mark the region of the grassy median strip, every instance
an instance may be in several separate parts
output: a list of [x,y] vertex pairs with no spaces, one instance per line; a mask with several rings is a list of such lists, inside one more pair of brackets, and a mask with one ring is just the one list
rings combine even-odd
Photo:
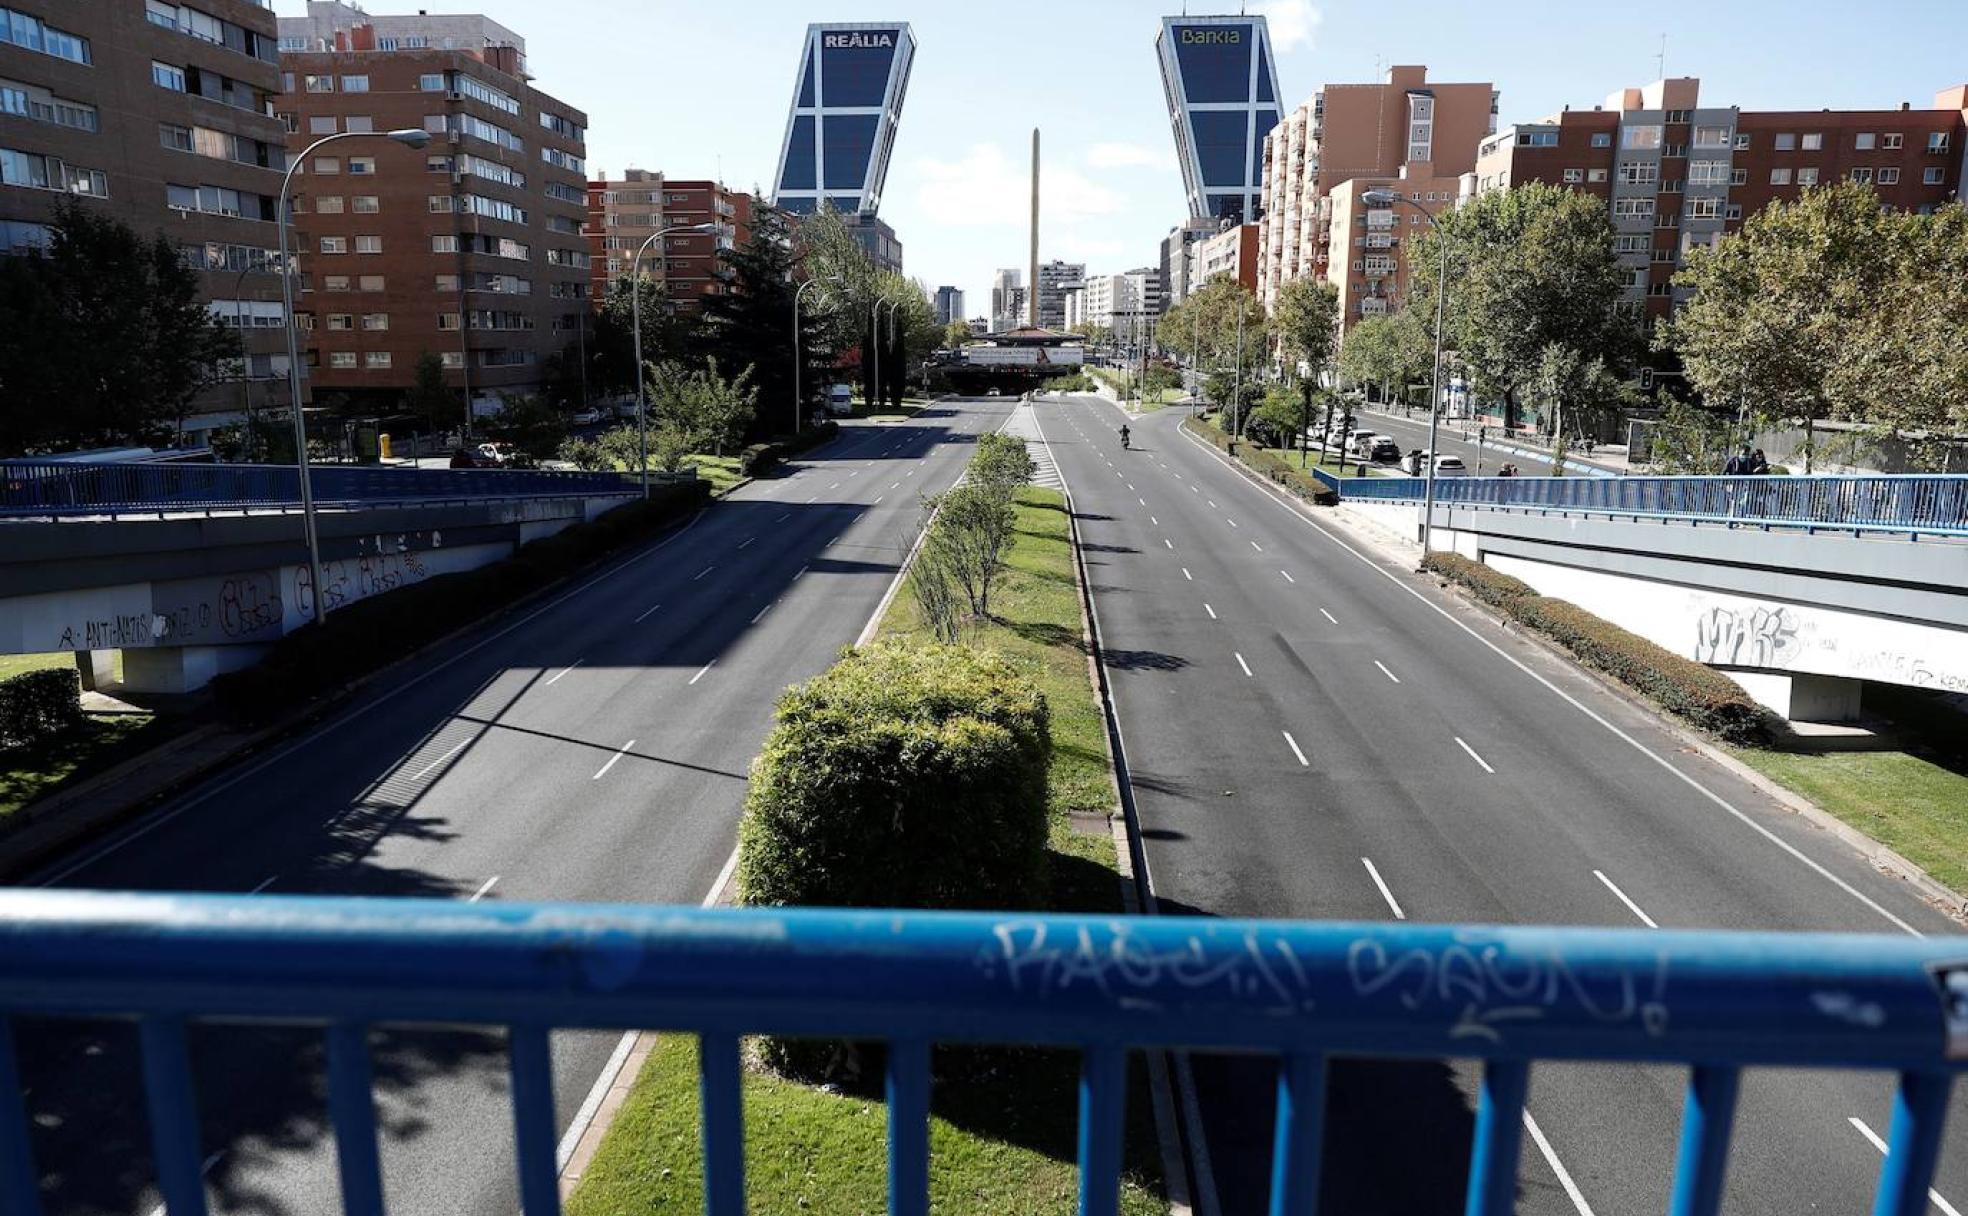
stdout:
[[[1100,710],[1090,687],[1065,503],[1056,491],[1026,487],[1015,496],[1016,532],[1002,583],[992,592],[993,619],[978,624],[971,644],[998,651],[1031,670],[1050,709],[1048,910],[1064,912],[1120,913],[1113,837],[1075,831],[1071,812],[1106,812],[1113,804]],[[932,1209],[942,1214],[1071,1213],[1076,1208],[1076,1053],[1030,1049],[939,1048],[930,1135]],[[878,1096],[803,1084],[752,1068],[744,1078],[749,1209],[759,1213],[874,1213],[886,1208],[886,1111]],[[703,1199],[696,1045],[693,1035],[662,1035],[567,1208],[571,1216],[700,1212]],[[1130,1124],[1121,1211],[1140,1215],[1165,1212],[1143,1069],[1130,1076]],[[929,642],[931,637],[911,596],[898,595],[880,625],[880,640]]]
[[82,725],[56,738],[30,746],[0,751],[0,831],[7,830],[9,818],[29,803],[68,784],[97,773],[163,741],[171,731],[162,727],[153,733],[145,731],[156,719],[149,713],[120,713],[116,714],[85,714]]

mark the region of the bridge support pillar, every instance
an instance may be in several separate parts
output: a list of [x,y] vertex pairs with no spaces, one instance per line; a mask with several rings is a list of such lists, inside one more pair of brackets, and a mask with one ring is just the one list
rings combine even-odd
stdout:
[[116,684],[115,666],[116,650],[97,649],[76,651],[77,666],[82,688],[86,691],[98,691],[107,689]]
[[1724,669],[1724,673],[1740,684],[1760,704],[1791,721],[1841,723],[1857,721],[1860,715],[1863,681],[1853,678]]
[[220,646],[148,647],[123,649],[123,687],[124,691],[170,694],[188,693],[202,687],[217,675],[243,668],[259,661],[270,647],[263,645],[225,645]]

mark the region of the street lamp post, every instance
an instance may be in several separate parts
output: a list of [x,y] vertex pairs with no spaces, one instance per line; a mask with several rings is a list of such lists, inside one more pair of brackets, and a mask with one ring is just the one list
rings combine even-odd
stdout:
[[[901,305],[905,302],[903,297],[896,297],[885,301],[889,308],[888,317],[888,344],[893,347],[895,340],[895,326],[896,316]],[[902,374],[906,377],[906,363],[902,369]],[[880,334],[878,329],[876,336],[879,347]],[[898,403],[904,392],[898,391]],[[894,369],[890,370],[894,375]]]
[[[1424,559],[1429,551],[1432,529],[1432,510],[1435,493],[1435,470],[1441,408],[1440,389],[1448,248],[1446,242],[1438,241],[1438,282],[1433,365],[1431,375],[1429,444],[1427,469],[1424,478],[1424,511],[1422,521],[1421,543]],[[1434,215],[1393,190],[1376,189],[1362,192],[1362,201],[1370,205],[1405,204],[1429,218],[1431,229],[1434,224]]]
[[870,339],[870,349],[873,361],[872,370],[872,377],[874,400],[868,403],[871,413],[877,409],[882,396],[880,370],[881,342],[880,313],[883,306],[900,302],[877,298],[871,306]]
[[638,449],[642,495],[646,500],[649,495],[645,376],[642,352],[640,317],[640,259],[652,244],[670,235],[682,233],[700,233],[714,231],[715,225],[697,224],[664,228],[648,236],[638,248],[632,261],[631,286],[634,366],[637,395],[637,411],[639,444]]
[[[302,408],[297,324],[294,312],[295,259],[290,249],[291,207],[290,187],[294,173],[324,145],[346,138],[377,138],[377,133],[344,131],[318,139],[290,161],[284,175],[277,205],[282,266],[283,304],[285,311],[291,404],[296,446],[296,461],[309,561],[313,621],[317,626],[325,622],[325,606],[322,583],[323,575],[306,448],[305,422]],[[429,131],[405,128],[382,133],[383,137],[417,150],[429,143]]]
[[[799,322],[800,302],[807,290],[823,280],[816,278],[803,282],[795,292],[792,313],[793,385],[793,432],[796,436],[800,430],[801,384],[803,367],[800,351],[800,338],[801,328]],[[830,285],[839,286],[838,280],[828,279]]]

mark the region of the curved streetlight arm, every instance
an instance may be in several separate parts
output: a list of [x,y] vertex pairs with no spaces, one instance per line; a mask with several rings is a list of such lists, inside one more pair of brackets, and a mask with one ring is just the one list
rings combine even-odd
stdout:
[[630,278],[631,284],[633,346],[634,353],[638,428],[638,450],[642,496],[649,498],[650,485],[649,481],[645,392],[645,372],[642,353],[640,315],[640,289],[642,282],[640,263],[644,253],[656,242],[671,235],[686,233],[701,233],[713,231],[716,226],[708,224],[669,226],[650,234],[638,247],[633,258]]
[[418,149],[429,143],[430,133],[421,129],[400,129],[384,133],[343,131],[314,141],[290,162],[285,172],[277,202],[281,258],[281,272],[289,365],[289,380],[296,448],[296,461],[306,543],[308,550],[313,622],[320,626],[325,620],[325,606],[322,591],[322,567],[306,449],[305,421],[302,409],[297,321],[294,311],[294,281],[297,262],[290,248],[291,208],[290,188],[294,175],[315,151],[327,144],[346,138],[384,138]]
[[799,313],[801,300],[808,289],[824,281],[833,286],[839,286],[839,280],[811,278],[801,284],[796,290],[793,302],[792,315],[793,373],[793,434],[798,435],[800,420],[800,409],[802,402],[801,383],[803,371],[803,365],[800,353],[800,334]]

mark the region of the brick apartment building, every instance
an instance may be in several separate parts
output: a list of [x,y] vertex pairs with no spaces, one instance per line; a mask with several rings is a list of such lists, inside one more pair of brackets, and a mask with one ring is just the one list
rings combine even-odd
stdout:
[[85,3],[68,0],[7,0],[0,7],[0,254],[45,246],[54,202],[65,196],[82,200],[148,235],[164,231],[201,275],[203,292],[225,324],[243,324],[248,358],[243,379],[236,368],[198,395],[186,428],[195,431],[237,420],[246,393],[255,406],[287,400],[275,202],[285,164],[284,131],[273,113],[279,78],[276,20],[269,6],[247,0],[198,0],[196,6],[155,0]]
[[1378,84],[1330,84],[1271,129],[1263,144],[1263,218],[1259,223],[1256,287],[1267,307],[1273,306],[1285,281],[1321,275],[1337,287],[1344,324],[1400,307],[1408,286],[1403,235],[1428,222],[1412,208],[1367,208],[1359,200],[1368,189],[1392,188],[1429,214],[1454,205],[1466,188],[1462,177],[1474,169],[1479,145],[1496,130],[1498,95],[1490,83],[1432,83],[1423,66],[1394,66]]
[[334,392],[356,409],[390,410],[413,383],[419,357],[428,350],[443,359],[448,384],[467,392],[478,410],[495,409],[502,395],[539,390],[547,358],[585,340],[591,276],[586,221],[585,114],[531,86],[522,37],[480,15],[373,16],[338,0],[310,0],[307,17],[279,21],[283,91],[279,106],[292,156],[332,132],[423,128],[433,137],[421,152],[381,138],[339,141],[309,159],[297,175],[296,241],[303,278],[299,311],[316,398]]
[[1672,78],[1612,94],[1602,106],[1511,126],[1483,144],[1476,168],[1477,190],[1503,189],[1533,181],[1570,186],[1606,199],[1617,231],[1616,249],[1630,276],[1625,307],[1651,320],[1666,315],[1689,291],[1670,282],[1691,247],[1712,244],[1774,199],[1795,199],[1804,188],[1845,180],[1868,182],[1887,206],[1921,212],[1962,197],[1968,125],[1968,85],[1937,93],[1931,108],[1864,111],[1752,111],[1700,105],[1698,78]]
[[1255,292],[1257,288],[1261,222],[1229,226],[1213,235],[1193,243],[1187,251],[1188,269],[1186,275],[1191,290],[1199,289],[1213,278],[1224,274],[1234,278],[1247,289]]
[[668,180],[662,173],[629,168],[620,179],[599,178],[586,183],[587,236],[591,257],[591,292],[598,306],[614,281],[628,275],[637,250],[651,235],[668,228],[715,224],[721,230],[714,234],[682,234],[666,237],[642,256],[642,273],[663,286],[679,308],[700,309],[704,298],[730,290],[720,253],[750,240],[752,196],[710,180]]

